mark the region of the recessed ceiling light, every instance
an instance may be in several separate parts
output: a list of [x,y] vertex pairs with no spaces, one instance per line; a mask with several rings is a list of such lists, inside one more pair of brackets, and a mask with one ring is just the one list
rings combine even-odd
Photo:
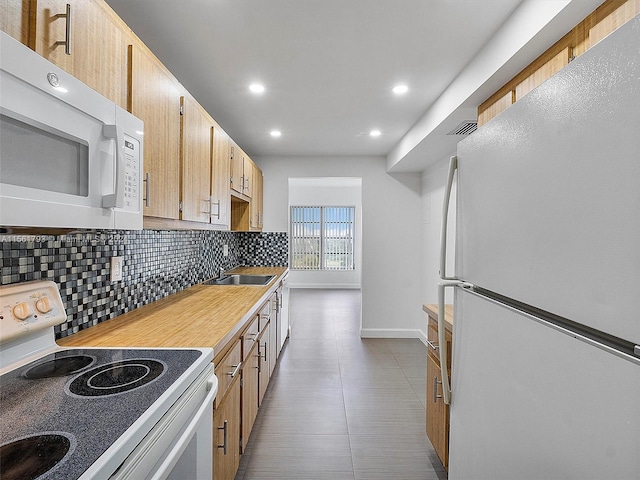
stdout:
[[394,86],[392,90],[394,94],[399,95],[400,95],[404,94],[408,92],[408,86],[403,84],[398,85]]
[[373,130],[368,134],[372,137],[377,137],[381,135],[381,131],[379,130]]
[[259,94],[264,93],[265,89],[264,85],[255,83],[249,86],[249,88],[252,93]]
[[270,133],[271,136],[274,137],[280,137],[282,135],[281,131],[277,130],[272,130]]

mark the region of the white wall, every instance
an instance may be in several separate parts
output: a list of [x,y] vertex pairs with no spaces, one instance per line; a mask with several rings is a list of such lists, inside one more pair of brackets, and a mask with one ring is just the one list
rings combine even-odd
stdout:
[[290,288],[361,288],[362,254],[362,181],[361,177],[306,177],[304,178],[289,178],[289,189],[288,206],[340,206],[355,207],[354,249],[355,253],[354,263],[356,269],[344,271],[291,271],[289,277]]
[[424,334],[425,317],[421,307],[421,224],[421,174],[405,174],[392,176],[386,173],[385,157],[254,157],[264,174],[264,231],[288,231],[288,178],[293,177],[362,177],[362,337],[419,337]]
[[[422,174],[422,209],[423,213],[422,220],[423,253],[422,262],[422,304],[437,303],[437,285],[439,280],[440,258],[440,240],[442,216],[442,210],[449,165],[449,157],[442,159]],[[456,183],[454,179],[449,211],[447,259],[447,275],[453,276],[455,267],[454,249],[455,245],[455,233]],[[453,299],[452,289],[447,289],[445,301],[450,303]],[[422,328],[426,329],[426,325]]]

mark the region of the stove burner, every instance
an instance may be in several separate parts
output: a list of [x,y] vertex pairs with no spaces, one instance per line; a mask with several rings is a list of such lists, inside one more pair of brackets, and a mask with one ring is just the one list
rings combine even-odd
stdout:
[[54,432],[48,432],[19,439],[0,446],[0,477],[4,480],[32,480],[56,467],[63,459],[75,449],[75,440],[62,433]]
[[39,379],[66,376],[80,371],[94,362],[95,358],[86,355],[64,356],[54,356],[54,358],[35,365],[24,372],[23,377],[30,379]]
[[138,388],[155,380],[165,372],[165,363],[151,359],[132,359],[102,365],[85,372],[70,382],[68,386],[69,392],[74,395],[84,397],[106,396],[126,392]]

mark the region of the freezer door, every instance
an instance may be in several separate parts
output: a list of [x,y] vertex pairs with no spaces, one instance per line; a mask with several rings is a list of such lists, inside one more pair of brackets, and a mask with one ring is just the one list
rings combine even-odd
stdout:
[[458,149],[458,174],[456,275],[463,280],[640,345],[640,145],[640,17],[636,17],[459,144]]
[[450,407],[450,440],[449,479],[501,480],[552,479],[636,479],[640,469],[640,365],[613,355],[458,288],[456,292],[452,368],[452,403]]

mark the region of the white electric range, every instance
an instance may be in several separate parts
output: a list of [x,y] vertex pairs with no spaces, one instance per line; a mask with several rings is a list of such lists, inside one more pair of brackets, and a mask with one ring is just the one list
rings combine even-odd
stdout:
[[3,480],[20,479],[143,479],[147,478],[212,479],[212,410],[217,388],[217,379],[213,372],[213,349],[182,349],[60,348],[55,343],[53,327],[67,319],[56,283],[47,281],[36,281],[0,287],[0,475]]

